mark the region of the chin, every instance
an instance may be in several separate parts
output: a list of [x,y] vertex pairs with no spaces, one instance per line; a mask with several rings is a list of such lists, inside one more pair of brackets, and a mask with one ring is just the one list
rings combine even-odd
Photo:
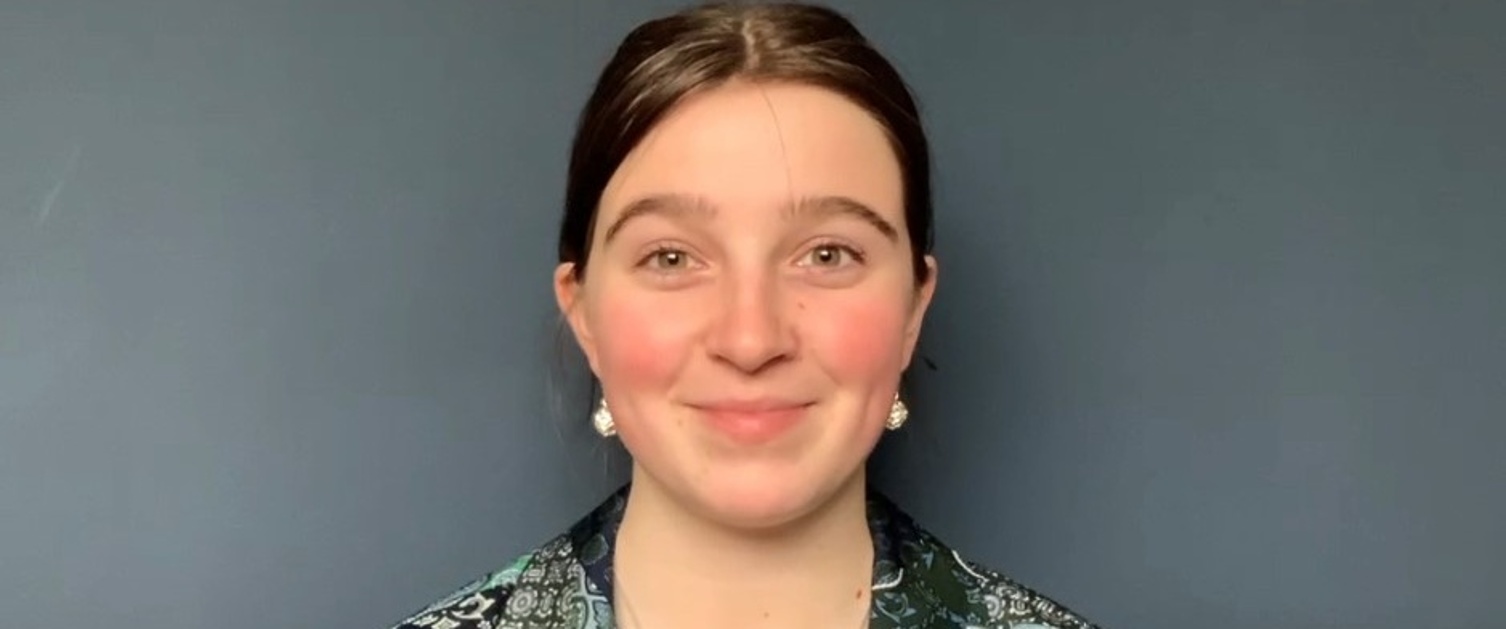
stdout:
[[846,484],[844,479],[824,482],[811,478],[809,474],[796,474],[794,470],[785,470],[777,473],[766,470],[728,470],[723,473],[711,473],[693,489],[694,497],[707,517],[729,527],[752,530],[777,528],[793,523],[818,510],[834,497]]

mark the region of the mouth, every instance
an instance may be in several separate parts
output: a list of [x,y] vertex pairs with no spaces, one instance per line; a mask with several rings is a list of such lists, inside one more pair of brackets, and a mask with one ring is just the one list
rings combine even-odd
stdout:
[[805,417],[813,403],[778,400],[726,400],[690,405],[712,429],[735,442],[746,444],[764,443],[773,440],[791,430]]

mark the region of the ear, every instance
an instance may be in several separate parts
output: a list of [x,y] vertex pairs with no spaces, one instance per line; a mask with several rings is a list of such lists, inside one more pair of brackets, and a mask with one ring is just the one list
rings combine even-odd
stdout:
[[575,263],[567,262],[558,265],[554,274],[553,283],[555,296],[562,317],[569,326],[578,345],[585,356],[593,373],[599,373],[597,366],[597,353],[594,338],[585,314],[584,293],[582,282],[575,273]]
[[924,318],[934,295],[938,274],[938,265],[934,256],[928,255],[924,258],[927,270],[926,279],[915,288],[914,301],[905,329],[903,367],[908,368],[913,356],[918,340]]

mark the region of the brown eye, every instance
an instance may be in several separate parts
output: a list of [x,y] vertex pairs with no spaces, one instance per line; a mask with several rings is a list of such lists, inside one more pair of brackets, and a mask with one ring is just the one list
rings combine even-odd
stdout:
[[861,262],[862,258],[855,250],[847,246],[836,244],[824,244],[812,248],[806,255],[801,265],[817,267],[838,268],[854,262]]
[[652,252],[643,263],[657,271],[676,271],[688,268],[690,263],[689,255],[683,250],[668,248],[664,248]]

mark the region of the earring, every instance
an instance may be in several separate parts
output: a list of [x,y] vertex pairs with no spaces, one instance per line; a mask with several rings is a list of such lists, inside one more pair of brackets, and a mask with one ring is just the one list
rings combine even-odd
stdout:
[[603,396],[598,407],[592,414],[592,422],[595,429],[603,438],[610,437],[616,434],[615,421]]
[[907,407],[900,399],[897,392],[885,423],[886,428],[892,431],[897,430],[905,424],[909,416],[909,411]]

